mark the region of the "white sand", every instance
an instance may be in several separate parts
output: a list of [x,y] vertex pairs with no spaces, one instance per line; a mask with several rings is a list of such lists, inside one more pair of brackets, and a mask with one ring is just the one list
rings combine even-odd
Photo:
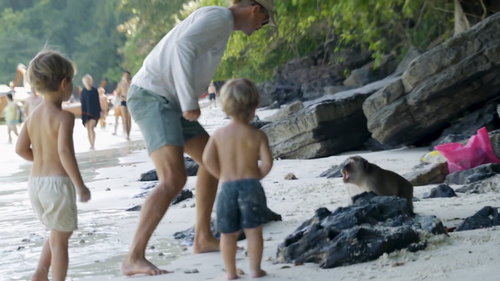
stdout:
[[[275,161],[273,170],[262,182],[266,192],[270,209],[282,215],[283,222],[271,222],[264,227],[265,249],[262,267],[270,274],[261,280],[470,280],[498,280],[497,266],[500,260],[500,228],[452,233],[450,237],[439,236],[431,237],[427,250],[414,253],[399,251],[381,257],[375,261],[332,269],[320,269],[316,263],[299,266],[273,263],[278,245],[305,220],[310,218],[318,207],[326,207],[332,210],[347,203],[347,193],[341,179],[318,178],[319,174],[334,164],[338,164],[344,160],[347,154],[312,160],[287,160]],[[91,213],[98,219],[83,219],[86,229],[78,232],[86,240],[101,246],[92,248],[92,243],[81,245],[71,244],[70,269],[86,261],[87,278],[91,280],[110,280],[109,276],[119,276],[117,271],[122,260],[129,247],[138,222],[138,213],[126,213],[117,211],[143,202],[143,199],[129,199],[131,195],[138,193],[143,183],[136,181],[141,173],[154,167],[144,149],[120,159],[121,166],[96,170],[100,175],[88,184],[92,192],[92,201],[87,204],[79,204],[79,209],[83,214]],[[223,262],[219,253],[193,255],[191,246],[183,250],[172,237],[173,233],[193,226],[195,221],[195,208],[189,207],[196,199],[190,199],[170,208],[149,243],[156,248],[147,250],[147,256],[163,268],[175,271],[171,275],[151,277],[135,276],[132,280],[223,280]],[[415,202],[415,211],[421,214],[438,216],[446,226],[455,226],[458,222],[454,218],[464,218],[473,214],[485,205],[498,206],[500,195],[495,193],[478,195],[460,195],[456,198],[430,199]],[[408,172],[428,150],[422,149],[402,149],[372,153],[358,152],[362,156],[384,168],[393,170],[401,174]],[[203,108],[201,122],[209,132],[229,121],[219,109]],[[98,241],[84,232],[92,228],[98,233],[103,229],[107,229],[106,242]],[[248,260],[243,251],[238,254],[238,266],[248,273]],[[436,185],[415,187],[415,196],[419,197]],[[286,181],[283,176],[291,171],[299,180]],[[186,188],[194,189],[196,177],[189,177]],[[30,267],[37,261],[39,252],[34,251],[30,258]],[[259,110],[258,115],[262,119],[271,112]],[[198,274],[185,274],[184,270],[197,269]],[[83,251],[93,258],[78,255],[78,251]],[[116,277],[111,280],[130,280],[127,277]],[[240,246],[246,247],[246,240],[238,242]],[[249,275],[243,275],[242,280],[250,280]],[[92,266],[92,260],[101,260]],[[2,280],[10,277],[0,275]],[[81,259],[73,258],[72,253]],[[114,213],[108,216],[106,211]],[[104,191],[109,187],[112,191]]]

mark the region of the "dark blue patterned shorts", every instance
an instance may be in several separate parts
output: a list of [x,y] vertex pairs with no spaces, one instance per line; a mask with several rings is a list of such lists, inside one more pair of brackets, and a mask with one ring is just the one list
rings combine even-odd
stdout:
[[245,228],[248,229],[255,228],[263,224],[267,215],[267,206],[265,193],[262,186],[258,180],[254,179],[245,179],[241,180],[233,181],[222,183],[221,190],[218,196],[216,211],[216,224],[217,230],[221,233],[233,233]]

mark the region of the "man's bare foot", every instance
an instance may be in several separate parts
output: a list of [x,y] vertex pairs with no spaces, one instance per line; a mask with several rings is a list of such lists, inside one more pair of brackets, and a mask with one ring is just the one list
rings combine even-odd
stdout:
[[261,269],[258,271],[252,271],[252,278],[259,278],[265,276],[267,274],[266,271],[265,271]]
[[220,251],[220,245],[219,240],[218,240],[213,237],[209,240],[203,240],[199,242],[195,239],[193,250],[194,254],[196,254],[214,252]]
[[31,278],[31,281],[49,281],[48,276],[48,272],[45,271],[45,272],[36,271]]
[[128,276],[137,275],[135,274],[154,275],[161,275],[169,273],[173,273],[170,271],[160,269],[150,262],[144,258],[135,261],[131,261],[127,259],[122,265],[122,266],[121,270],[124,275]]

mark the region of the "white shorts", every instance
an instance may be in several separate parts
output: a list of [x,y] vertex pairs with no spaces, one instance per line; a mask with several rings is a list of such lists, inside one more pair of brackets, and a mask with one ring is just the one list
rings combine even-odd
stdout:
[[52,230],[53,229],[62,232],[71,232],[77,229],[77,217],[76,192],[73,183],[69,177],[34,177],[29,179],[28,191],[33,210],[37,216],[46,227]]

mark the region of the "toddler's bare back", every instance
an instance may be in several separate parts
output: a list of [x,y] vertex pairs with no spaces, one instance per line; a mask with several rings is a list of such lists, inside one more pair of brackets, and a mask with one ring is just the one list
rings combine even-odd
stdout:
[[[258,165],[259,155],[264,140],[268,140],[263,132],[245,124],[232,122],[231,124],[217,130],[212,137],[215,142],[220,169],[220,181],[231,181],[243,179],[261,179],[261,173]],[[265,145],[267,146],[267,141]]]
[[[68,176],[61,162],[59,154],[59,142],[65,138],[72,138],[72,135],[60,130],[60,126],[62,122],[68,122],[68,119],[71,119],[74,124],[74,115],[61,109],[50,103],[42,103],[33,111],[26,123],[27,128],[30,140],[32,144],[33,156],[33,164],[31,174],[32,177],[67,176]],[[74,150],[72,146],[65,149]]]

